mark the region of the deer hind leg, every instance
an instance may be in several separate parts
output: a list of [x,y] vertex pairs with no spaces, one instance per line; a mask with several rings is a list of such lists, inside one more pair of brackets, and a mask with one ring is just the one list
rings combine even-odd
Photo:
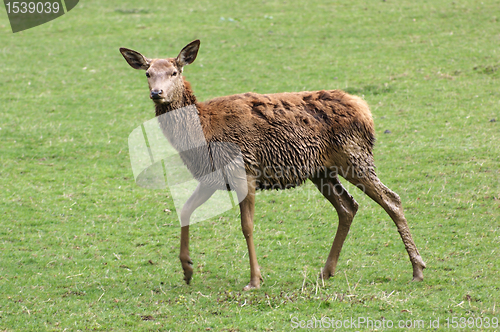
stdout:
[[426,266],[420,255],[411,235],[408,225],[403,212],[403,209],[400,197],[383,184],[375,174],[376,173],[372,170],[364,174],[347,177],[347,180],[354,184],[372,199],[385,209],[396,225],[406,249],[413,267],[413,281],[423,281],[423,270]]
[[216,190],[204,186],[200,183],[184,205],[181,211],[181,234],[180,253],[179,258],[181,262],[184,273],[184,279],[187,284],[190,283],[193,273],[192,262],[189,255],[189,228],[190,218],[193,212],[210,198]]
[[326,262],[321,274],[321,279],[327,279],[334,275],[339,256],[344,242],[349,231],[353,219],[358,209],[358,204],[342,185],[336,175],[335,177],[317,178],[313,178],[311,179],[316,186],[325,197],[333,205],[337,212],[339,220],[337,231],[329,254]]
[[250,267],[250,281],[248,285],[243,288],[244,291],[260,287],[260,282],[262,278],[256,255],[253,239],[254,218],[255,202],[255,185],[252,183],[248,183],[248,192],[243,200],[241,196],[242,194],[238,193],[240,202],[241,222],[242,231],[246,241],[249,255]]

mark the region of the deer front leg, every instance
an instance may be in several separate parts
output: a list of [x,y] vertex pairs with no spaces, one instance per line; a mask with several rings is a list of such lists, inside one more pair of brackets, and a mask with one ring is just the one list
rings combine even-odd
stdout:
[[204,203],[212,196],[215,191],[214,189],[204,186],[200,183],[184,205],[181,212],[181,232],[180,253],[179,258],[181,262],[184,273],[184,279],[187,284],[190,283],[193,273],[192,262],[189,255],[189,223],[190,217],[194,210]]
[[253,239],[253,229],[254,225],[253,221],[255,205],[255,188],[253,184],[248,184],[248,193],[244,199],[240,203],[241,221],[242,231],[245,237],[247,245],[249,255],[250,267],[250,281],[248,285],[243,288],[244,291],[256,288],[260,288],[260,282],[262,279],[256,256],[256,254]]

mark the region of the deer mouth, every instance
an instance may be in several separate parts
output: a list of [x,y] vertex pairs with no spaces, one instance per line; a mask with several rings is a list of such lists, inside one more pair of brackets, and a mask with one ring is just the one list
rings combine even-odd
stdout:
[[151,97],[151,101],[152,99],[155,104],[161,104],[168,103],[166,99],[164,97],[158,96],[153,96],[155,97]]

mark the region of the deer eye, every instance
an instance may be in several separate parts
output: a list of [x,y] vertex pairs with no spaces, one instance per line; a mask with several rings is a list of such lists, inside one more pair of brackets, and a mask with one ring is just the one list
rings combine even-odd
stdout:
[[176,76],[177,75],[177,71],[174,71],[172,74],[172,76]]
[[150,78],[150,76],[149,72],[146,72],[146,77],[149,78]]

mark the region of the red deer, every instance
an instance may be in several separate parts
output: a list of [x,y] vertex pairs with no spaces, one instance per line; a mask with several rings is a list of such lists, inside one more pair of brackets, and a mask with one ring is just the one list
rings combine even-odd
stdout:
[[[384,185],[376,176],[372,150],[375,142],[373,119],[367,103],[360,98],[339,90],[267,94],[248,93],[222,97],[202,102],[197,101],[190,84],[182,75],[184,66],[191,64],[197,57],[200,41],[195,40],[183,48],[176,58],[150,59],[133,50],[120,47],[120,52],[132,68],[146,70],[151,97],[155,105],[156,116],[191,105],[196,106],[203,133],[207,142],[229,142],[240,147],[244,163],[248,193],[245,197],[240,197],[241,226],[248,248],[250,264],[250,282],[243,290],[259,288],[262,279],[253,242],[255,191],[267,189],[284,189],[297,186],[310,179],[337,211],[339,222],[333,243],[320,277],[325,280],[334,275],[340,252],[358,208],[358,204],[339,181],[338,174],[362,190],[388,213],[396,225],[412,264],[414,281],[423,281],[423,270],[426,266],[419,253],[410,233],[399,196]],[[189,253],[189,219],[194,210],[208,200],[215,191],[228,188],[201,182],[182,209],[180,217],[183,227],[181,227],[180,259],[184,273],[184,280],[189,285],[193,272],[192,263]],[[288,172],[272,172],[283,169],[293,170]],[[176,132],[164,135],[172,137]]]

